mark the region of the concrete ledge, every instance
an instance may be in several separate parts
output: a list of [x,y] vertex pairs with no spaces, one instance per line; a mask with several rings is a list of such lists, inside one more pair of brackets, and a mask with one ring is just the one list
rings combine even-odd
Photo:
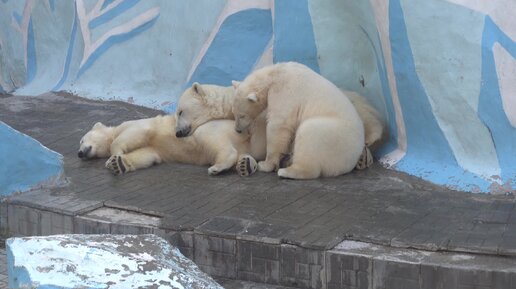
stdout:
[[[308,248],[293,244],[281,238],[281,232],[288,228],[279,227],[241,219],[215,218],[192,230],[175,230],[163,225],[163,217],[115,208],[92,206],[90,211],[75,215],[70,215],[31,208],[17,204],[3,203],[0,207],[2,215],[7,216],[7,223],[0,223],[11,235],[24,236],[70,233],[105,234],[157,234],[179,249],[181,253],[195,262],[201,270],[214,277],[241,280],[299,288],[357,288],[369,289],[390,288],[397,289],[401,288],[420,289],[476,288],[481,285],[482,289],[516,288],[516,258],[508,256],[434,252],[422,250],[403,249],[346,240],[330,250]],[[278,233],[276,238],[264,238],[261,230]]]
[[503,289],[510,288],[516,288],[516,259],[496,256],[439,252],[434,252],[387,247],[352,241],[344,241],[334,249],[326,252],[327,284],[327,289],[338,288],[358,288],[362,289],[383,288],[439,289],[460,288]]
[[186,258],[175,248],[171,246],[163,239],[153,235],[53,235],[55,236],[16,238],[8,239],[6,243],[7,251],[9,282],[9,288],[57,288],[62,289],[73,288],[155,288],[162,286],[168,288],[208,288],[212,289],[223,288],[207,275],[199,270],[193,262]]

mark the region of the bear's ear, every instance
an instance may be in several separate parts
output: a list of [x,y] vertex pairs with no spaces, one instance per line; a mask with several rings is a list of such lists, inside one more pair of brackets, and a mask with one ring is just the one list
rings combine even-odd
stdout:
[[93,129],[96,129],[103,128],[106,126],[100,122],[98,122],[94,124]]
[[232,80],[232,86],[236,89],[237,89],[241,82],[234,80]]
[[194,82],[192,85],[192,89],[193,89],[195,93],[203,97],[205,96],[205,93],[202,87],[202,85],[197,82]]
[[256,103],[258,101],[257,96],[255,93],[250,93],[247,97],[248,100],[254,103]]

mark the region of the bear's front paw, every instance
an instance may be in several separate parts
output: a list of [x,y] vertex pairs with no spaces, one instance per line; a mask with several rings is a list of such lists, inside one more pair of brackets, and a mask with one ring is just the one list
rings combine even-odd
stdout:
[[219,174],[222,170],[219,166],[215,165],[214,165],[208,168],[208,174],[212,176]]
[[107,168],[112,171],[113,175],[120,175],[126,173],[127,171],[128,166],[124,163],[122,156],[118,155],[112,155],[106,162],[106,168]]
[[276,165],[270,162],[266,161],[260,161],[258,164],[258,170],[262,172],[271,172],[275,170],[276,169]]
[[247,154],[246,154],[239,156],[236,166],[236,170],[239,175],[243,177],[248,176],[256,172],[257,168],[257,164],[255,159],[251,156]]

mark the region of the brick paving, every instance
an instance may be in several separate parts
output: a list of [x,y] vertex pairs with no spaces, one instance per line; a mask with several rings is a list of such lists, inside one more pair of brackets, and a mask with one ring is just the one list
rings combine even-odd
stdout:
[[[80,161],[76,156],[79,139],[97,120],[113,126],[125,120],[156,116],[159,111],[119,102],[99,102],[62,94],[47,94],[39,97],[0,96],[0,120],[33,137],[64,156],[64,183],[59,186],[43,186],[32,191],[14,195],[0,202],[0,230],[8,229],[8,235],[42,235],[66,233],[157,234],[165,238],[207,273],[217,278],[227,289],[298,288],[425,288],[516,288],[516,226],[515,199],[512,193],[497,196],[454,192],[376,165],[371,168],[336,178],[307,181],[280,180],[273,174],[259,173],[248,178],[240,178],[233,171],[213,178],[207,175],[207,167],[176,164],[165,164],[118,177],[112,176],[103,166],[104,160]],[[0,288],[6,287],[5,251],[0,248]]]
[[[273,174],[260,173],[248,178],[241,178],[231,172],[215,177],[207,176],[207,167],[176,164],[166,164],[116,177],[112,176],[103,166],[103,160],[81,161],[76,157],[79,140],[97,120],[114,126],[125,120],[156,116],[159,111],[119,102],[99,102],[62,94],[47,94],[39,97],[0,96],[0,120],[38,140],[51,149],[63,154],[65,174],[69,182],[66,186],[50,189],[50,195],[24,194],[16,197],[19,203],[25,202],[34,207],[51,204],[56,211],[73,214],[100,205],[132,209],[162,218],[163,226],[183,230],[199,230],[225,235],[246,234],[252,229],[254,235],[266,238],[276,238],[282,243],[297,245],[306,248],[327,250],[346,239],[356,240],[391,246],[451,251],[476,252],[491,254],[516,255],[516,215],[513,195],[498,196],[473,194],[449,191],[403,174],[387,170],[378,165],[366,170],[335,178],[306,181],[280,180]],[[66,231],[66,221],[58,225]]]
[[0,245],[0,288],[7,288],[8,284],[7,275],[7,261],[5,248],[3,248],[3,245]]

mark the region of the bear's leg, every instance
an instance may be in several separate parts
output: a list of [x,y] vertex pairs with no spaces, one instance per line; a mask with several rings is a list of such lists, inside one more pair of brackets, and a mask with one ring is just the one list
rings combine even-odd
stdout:
[[110,149],[111,155],[119,155],[133,151],[140,148],[145,147],[148,143],[150,131],[147,129],[139,127],[132,127],[124,130],[111,144]]
[[267,125],[267,152],[265,161],[259,161],[258,166],[259,171],[266,172],[271,172],[279,168],[280,162],[283,155],[288,154],[290,145],[291,144],[293,132],[287,128],[286,128],[281,125],[272,122]]
[[215,164],[208,169],[208,174],[211,175],[216,175],[223,171],[224,171],[234,166],[236,162],[238,157],[238,153],[236,149],[228,143],[225,148],[218,151],[216,157]]
[[325,117],[309,118],[301,123],[296,132],[293,154],[292,165],[277,173],[281,177],[300,179],[305,179],[316,178],[322,176],[330,177],[340,175],[349,172],[355,167],[364,147],[363,132],[352,128],[348,128],[348,124],[343,120]]
[[155,164],[161,163],[162,161],[158,153],[152,148],[148,147],[144,148],[138,149],[128,154],[116,155],[111,156],[106,162],[106,167],[114,173],[112,174],[118,175],[126,173],[132,171],[149,167]]
[[320,169],[313,167],[302,167],[298,165],[293,165],[286,168],[279,169],[278,172],[278,176],[282,178],[297,179],[313,179],[319,177],[320,173]]

